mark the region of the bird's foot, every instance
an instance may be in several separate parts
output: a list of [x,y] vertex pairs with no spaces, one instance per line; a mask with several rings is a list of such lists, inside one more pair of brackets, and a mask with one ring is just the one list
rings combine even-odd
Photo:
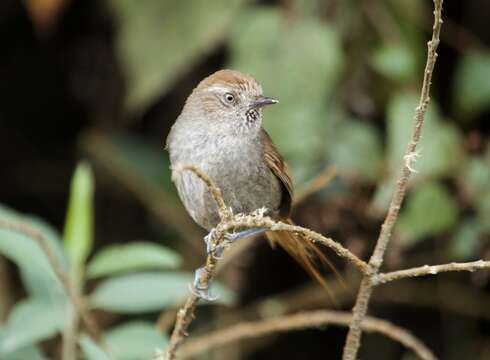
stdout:
[[202,299],[208,301],[213,301],[217,300],[218,296],[212,296],[209,291],[209,284],[207,283],[203,283],[202,278],[203,273],[207,270],[203,267],[199,267],[195,272],[195,276],[193,284],[190,290],[194,293],[193,294]]
[[221,244],[217,245],[213,245],[212,240],[216,230],[212,229],[204,238],[206,245],[206,249],[208,254],[212,254],[217,259],[221,258],[225,248],[234,242],[242,238],[253,235],[260,234],[266,231],[268,229],[260,227],[248,229],[238,232],[229,233],[225,234],[225,239]]
[[216,229],[214,228],[210,230],[210,231],[203,239],[206,245],[206,252],[209,254],[213,252],[213,247],[212,240]]
[[231,233],[227,234],[227,240],[230,244],[231,243],[242,238],[254,235],[260,234],[266,231],[268,229],[261,227],[254,227],[256,228],[251,228],[238,232]]

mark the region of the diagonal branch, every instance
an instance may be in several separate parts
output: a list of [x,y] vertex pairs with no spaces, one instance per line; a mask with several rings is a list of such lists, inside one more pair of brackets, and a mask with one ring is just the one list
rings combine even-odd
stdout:
[[347,260],[354,265],[363,273],[369,273],[369,268],[368,264],[359,258],[339,243],[312,230],[299,226],[276,221],[266,216],[262,216],[259,212],[255,214],[247,215],[237,214],[232,220],[227,223],[223,227],[225,231],[231,230],[234,228],[243,228],[262,227],[272,231],[287,231],[300,234],[311,241],[322,245],[331,249],[339,256]]
[[419,267],[379,274],[373,280],[373,284],[376,285],[384,284],[389,282],[406,278],[419,277],[427,275],[436,275],[443,272],[448,272],[465,271],[472,272],[483,269],[490,269],[490,261],[477,260],[479,261],[460,263],[451,263],[439,265],[431,265],[433,266],[426,265]]
[[[182,358],[190,358],[196,355],[201,354],[214,348],[237,341],[256,338],[275,333],[311,328],[315,328],[326,325],[348,326],[352,318],[352,313],[337,311],[318,310],[257,321],[239,323],[239,324],[219,330],[207,334],[189,341],[182,349]],[[378,332],[400,343],[415,353],[420,359],[427,360],[436,360],[435,355],[418,339],[408,331],[385,320],[369,317],[365,317],[360,325],[365,331],[372,332]]]
[[362,331],[361,324],[363,319],[366,315],[371,295],[374,287],[373,276],[376,276],[382,264],[385,251],[391,238],[391,234],[404,198],[409,178],[412,171],[412,162],[415,157],[417,145],[420,139],[424,118],[430,99],[430,90],[432,75],[437,57],[436,51],[439,43],[440,32],[442,24],[442,4],[443,0],[434,0],[434,21],[432,38],[428,43],[428,51],[419,103],[416,109],[414,119],[414,126],[411,138],[408,144],[404,158],[405,162],[402,167],[390,205],[372,256],[368,264],[372,267],[372,274],[364,277],[362,281],[355,305],[353,309],[353,317],[344,348],[343,360],[356,360],[358,351],[360,344]]

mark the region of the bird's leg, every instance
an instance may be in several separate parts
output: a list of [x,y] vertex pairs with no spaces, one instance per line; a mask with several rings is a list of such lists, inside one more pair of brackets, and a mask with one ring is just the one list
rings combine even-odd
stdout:
[[213,238],[216,230],[214,227],[213,229],[211,229],[209,233],[204,237],[204,241],[206,245],[206,250],[207,254],[210,254],[214,252],[214,247],[212,243]]
[[266,231],[268,229],[261,227],[257,227],[253,228],[250,228],[239,232],[227,234],[227,243],[231,243],[242,238],[252,235],[260,234]]
[[[212,242],[216,229],[213,228],[204,238],[206,246],[207,253],[210,254],[216,258],[220,258],[222,255],[225,247],[234,242],[240,239],[251,235],[260,234],[266,231],[266,228],[256,227],[237,232],[229,233],[226,234],[223,243],[215,246]],[[192,288],[193,293],[200,298],[209,301],[213,301],[218,298],[209,294],[209,285],[202,282],[202,274],[207,270],[203,267],[199,267],[195,272],[195,277]]]
[[209,301],[214,301],[218,298],[216,296],[212,296],[209,292],[209,285],[207,284],[203,284],[202,277],[203,272],[207,270],[203,267],[199,267],[195,272],[195,277],[193,285],[191,289],[192,292],[197,296],[202,299]]
[[225,235],[225,239],[222,244],[215,246],[211,243],[214,235],[215,229],[213,228],[204,238],[206,245],[207,254],[211,254],[215,257],[219,259],[222,255],[225,247],[234,242],[242,238],[253,235],[260,234],[266,231],[268,229],[261,227],[254,227],[256,228],[251,228],[238,232],[228,233]]
[[213,249],[213,253],[215,257],[220,258],[222,255],[226,246],[228,246],[239,239],[253,235],[260,234],[266,231],[268,229],[260,227],[251,228],[237,232],[230,233],[226,233],[224,242]]

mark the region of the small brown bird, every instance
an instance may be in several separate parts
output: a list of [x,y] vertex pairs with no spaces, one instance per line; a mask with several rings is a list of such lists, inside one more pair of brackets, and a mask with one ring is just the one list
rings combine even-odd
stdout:
[[[201,81],[188,98],[182,111],[172,128],[166,141],[172,167],[182,164],[196,165],[212,178],[220,189],[224,200],[234,213],[250,213],[260,208],[266,208],[269,216],[289,222],[293,193],[293,184],[285,161],[262,126],[262,108],[268,105],[279,103],[277,100],[264,96],[260,85],[250,76],[234,70],[220,70]],[[173,177],[180,197],[186,209],[195,222],[211,232],[219,221],[217,207],[205,184],[194,173],[186,172]],[[296,259],[306,270],[324,285],[324,280],[315,266],[315,257],[325,261],[323,254],[309,241],[289,232],[267,232],[268,239],[279,244]],[[229,235],[232,241],[251,234],[265,231],[265,229],[249,229]],[[196,274],[195,288],[199,296],[209,300],[207,289],[198,286],[200,268]]]

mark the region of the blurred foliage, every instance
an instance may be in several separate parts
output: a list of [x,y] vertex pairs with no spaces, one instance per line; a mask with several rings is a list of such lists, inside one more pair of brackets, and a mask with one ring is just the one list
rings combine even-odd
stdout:
[[[266,111],[265,126],[294,169],[296,177],[301,180],[311,177],[321,154],[325,153],[325,138],[328,132],[329,107],[323,100],[332,94],[342,69],[343,56],[339,37],[333,28],[314,17],[300,18],[286,18],[278,8],[263,8],[257,7],[243,12],[232,29],[229,44],[231,52],[229,67],[249,73],[259,80],[266,94],[279,99],[281,104]],[[290,134],[296,134],[293,142]]]
[[[161,129],[168,130],[190,89],[204,75],[221,67],[233,68],[251,74],[262,84],[265,94],[280,99],[280,104],[265,111],[264,125],[290,165],[298,188],[333,163],[338,170],[338,179],[311,202],[313,211],[306,204],[303,218],[345,241],[360,238],[367,243],[374,238],[389,202],[400,169],[413,122],[423,70],[431,9],[429,2],[388,0],[380,2],[323,1],[167,0],[108,0],[108,16],[115,21],[115,61],[121,64],[125,84],[123,108],[116,111],[122,118],[99,120],[100,114],[91,114],[87,124],[96,128],[83,132],[81,146],[95,166],[84,160],[75,168],[64,214],[63,235],[43,220],[0,204],[0,218],[39,229],[55,254],[86,297],[90,308],[110,315],[103,348],[82,333],[77,341],[86,359],[95,360],[149,358],[169,340],[148,320],[162,310],[172,309],[186,297],[193,274],[189,272],[191,261],[201,261],[187,241],[200,237],[182,208],[170,178],[169,162],[163,149]],[[410,163],[414,171],[394,236],[402,261],[411,264],[410,250],[423,248],[448,261],[477,259],[488,253],[490,230],[490,154],[488,118],[490,107],[490,50],[479,38],[468,43],[460,39],[477,38],[452,20],[444,26],[439,63],[436,67],[433,93],[417,154]],[[0,324],[0,359],[45,360],[46,341],[59,335],[67,325],[68,298],[37,242],[21,234],[0,229],[0,253],[17,267],[23,288],[4,322]],[[123,224],[129,216],[119,218],[119,207],[97,209],[97,225],[94,211],[98,199],[121,192],[113,183],[124,186],[122,201],[137,197],[138,204],[161,220],[157,226],[151,221],[134,220],[139,226],[132,238],[121,233],[134,225]],[[93,91],[86,70],[96,62],[79,43],[74,55],[83,74],[67,71],[70,85],[80,91]],[[213,287],[221,305],[232,306],[237,303],[236,294],[217,282]],[[106,230],[115,224],[121,227],[119,235],[106,236]],[[95,175],[102,180],[104,194],[95,193]],[[149,233],[162,235],[163,244],[152,243]],[[110,104],[110,95],[99,93],[92,96]],[[101,130],[111,119],[117,131]],[[94,40],[79,27],[85,44]],[[97,53],[107,57],[96,40]],[[103,219],[109,215],[117,218],[112,223]],[[30,164],[39,176],[45,172]],[[336,224],[328,228],[326,217]],[[210,54],[219,56],[208,64]],[[25,180],[36,185],[36,178]],[[201,241],[194,248],[203,249]]]
[[455,105],[459,111],[468,116],[473,116],[485,110],[488,110],[490,106],[490,83],[488,80],[490,77],[490,52],[474,52],[468,53],[461,59],[455,74],[454,87],[454,95]]
[[413,195],[408,198],[403,212],[400,216],[396,225],[398,233],[406,241],[414,242],[430,235],[438,235],[449,231],[454,227],[458,219],[458,209],[457,204],[448,191],[439,183],[430,182],[425,183],[416,190]]
[[164,347],[168,340],[158,331],[151,322],[134,321],[109,329],[106,338],[106,344],[109,352],[114,358],[124,360],[129,360],[141,358],[152,358],[155,354],[157,349]]
[[417,60],[413,51],[404,44],[387,44],[373,50],[371,59],[371,63],[374,69],[388,78],[396,80],[400,82],[409,82],[413,77],[417,75]]
[[111,0],[111,5],[119,21],[118,46],[119,55],[122,61],[128,76],[128,93],[126,106],[129,111],[141,111],[152,102],[156,100],[157,95],[168,90],[179,74],[183,73],[189,65],[196,61],[226,36],[226,29],[236,16],[244,0],[218,0],[207,2],[199,0],[181,1],[177,0],[157,1],[119,0]]
[[72,181],[64,230],[64,247],[71,265],[76,277],[78,277],[79,270],[85,262],[88,256],[93,244],[93,174],[88,164],[82,163],[76,169]]
[[[83,290],[86,278],[107,277],[89,294],[88,305],[92,308],[103,309],[110,312],[136,314],[159,311],[180,304],[186,297],[193,275],[188,273],[162,271],[179,267],[181,263],[180,255],[161,245],[142,242],[109,246],[100,250],[87,265],[87,260],[93,248],[92,234],[94,213],[93,201],[94,179],[89,166],[82,161],[75,170],[70,191],[65,227],[64,250],[59,236],[48,224],[0,206],[0,216],[4,219],[17,224],[21,223],[41,231],[51,250],[66,266],[65,270],[74,282]],[[61,333],[67,325],[69,306],[65,291],[51,267],[46,256],[36,241],[18,232],[0,229],[0,253],[10,259],[19,266],[24,285],[30,292],[28,299],[17,302],[6,322],[0,328],[0,358],[13,358],[29,355],[34,359],[43,357],[33,345]],[[153,356],[156,348],[165,344],[167,340],[151,323],[129,322],[108,330],[105,337],[107,352],[83,335],[79,338],[80,345],[88,359],[107,359],[123,360],[140,358],[134,354],[144,354],[144,358]],[[221,303],[232,306],[235,295],[217,282],[214,287]],[[143,270],[161,270],[158,272],[139,272]],[[127,275],[119,275],[127,272],[132,272]]]
[[139,241],[138,242],[122,245],[112,245],[100,250],[94,257],[91,262],[87,265],[87,277],[93,278],[127,272],[145,270],[151,268],[175,268],[181,265],[181,260],[179,255],[167,248],[156,244]]

